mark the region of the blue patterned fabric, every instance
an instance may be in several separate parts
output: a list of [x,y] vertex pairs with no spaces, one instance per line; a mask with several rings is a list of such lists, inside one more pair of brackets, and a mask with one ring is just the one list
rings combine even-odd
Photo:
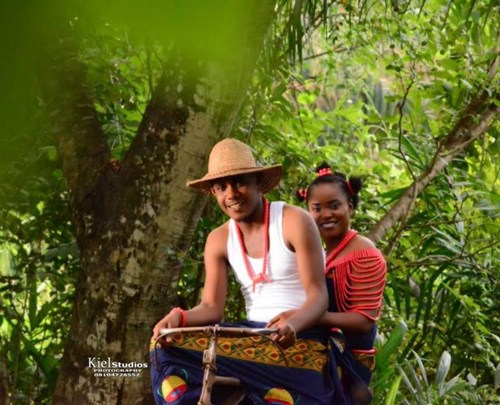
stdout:
[[[327,405],[347,403],[335,400],[335,392],[342,392],[340,380],[336,374],[337,366],[335,357],[328,348],[328,332],[322,328],[299,333],[297,345],[306,342],[319,342],[324,349],[320,356],[324,359],[324,366],[322,370],[298,366],[290,357],[289,367],[284,365],[282,359],[278,359],[276,363],[245,360],[241,358],[225,356],[218,351],[217,360],[217,375],[236,377],[242,382],[246,395],[246,403],[259,404],[294,405]],[[174,346],[160,347],[151,350],[151,378],[156,405],[164,405],[197,404],[200,395],[203,374],[202,365],[203,352]],[[212,402],[217,405],[226,400],[234,388],[215,385],[212,394]],[[237,325],[233,324],[225,326],[265,327],[264,323],[245,322]],[[303,352],[302,356],[307,356],[308,352]],[[299,358],[301,354],[293,354]],[[317,352],[312,357],[318,357]],[[158,362],[158,367],[156,367],[156,357]]]
[[[341,376],[341,392],[337,392],[337,398],[335,403],[348,404],[366,404],[372,401],[372,394],[368,388],[372,375],[372,371],[355,359],[352,351],[353,349],[368,350],[373,348],[376,332],[376,326],[375,324],[369,333],[362,334],[331,332],[332,345],[331,349],[331,353],[340,370],[337,370],[337,375]],[[335,301],[333,283],[333,279],[327,278],[326,280],[329,297],[328,312],[338,312]]]

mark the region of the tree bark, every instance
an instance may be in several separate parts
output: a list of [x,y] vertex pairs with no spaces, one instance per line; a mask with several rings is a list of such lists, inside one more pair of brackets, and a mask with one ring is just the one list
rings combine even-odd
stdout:
[[240,48],[233,51],[233,60],[209,60],[185,61],[180,53],[164,72],[149,103],[133,143],[121,165],[111,162],[109,152],[86,89],[82,69],[70,58],[61,58],[49,92],[59,95],[50,99],[50,105],[57,108],[54,120],[64,172],[71,195],[71,202],[81,254],[81,268],[77,285],[70,335],[66,346],[54,397],[54,404],[153,404],[148,370],[141,370],[139,377],[96,377],[95,361],[106,361],[148,363],[148,348],[153,326],[174,303],[177,280],[182,267],[182,258],[189,244],[206,197],[185,187],[187,180],[197,178],[204,174],[210,149],[218,140],[229,135],[245,94],[263,40],[274,17],[274,0],[262,0],[248,7],[249,16],[239,28]]
[[489,91],[484,90],[471,101],[460,118],[440,144],[432,162],[426,170],[406,190],[400,198],[374,227],[370,231],[366,236],[376,243],[382,239],[391,228],[401,219],[408,216],[417,197],[438,174],[459,154],[469,145],[482,136],[495,121],[500,113],[500,106],[498,102],[498,94],[490,95]]

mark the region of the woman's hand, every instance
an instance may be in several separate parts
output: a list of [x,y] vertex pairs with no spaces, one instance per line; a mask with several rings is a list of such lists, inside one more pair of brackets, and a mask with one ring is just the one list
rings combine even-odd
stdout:
[[265,328],[275,328],[279,330],[271,335],[271,339],[280,345],[283,349],[293,346],[297,339],[295,327],[287,320],[291,317],[298,311],[293,309],[281,313],[269,321]]

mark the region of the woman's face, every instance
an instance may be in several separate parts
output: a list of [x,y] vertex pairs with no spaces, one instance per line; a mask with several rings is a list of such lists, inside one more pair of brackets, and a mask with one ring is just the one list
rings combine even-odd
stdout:
[[309,190],[308,211],[313,217],[319,229],[321,236],[325,242],[343,237],[349,229],[350,219],[353,212],[353,206],[349,201],[345,193],[337,183],[322,183],[314,186]]

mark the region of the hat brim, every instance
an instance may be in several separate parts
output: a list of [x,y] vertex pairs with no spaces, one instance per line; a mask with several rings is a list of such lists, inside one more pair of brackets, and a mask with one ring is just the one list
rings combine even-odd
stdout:
[[243,168],[230,170],[206,175],[200,179],[187,182],[187,186],[197,189],[204,192],[208,193],[213,182],[218,179],[245,174],[249,174],[253,173],[258,174],[260,173],[258,186],[261,193],[266,193],[274,188],[279,182],[282,176],[283,170],[281,165],[274,165],[274,166]]

